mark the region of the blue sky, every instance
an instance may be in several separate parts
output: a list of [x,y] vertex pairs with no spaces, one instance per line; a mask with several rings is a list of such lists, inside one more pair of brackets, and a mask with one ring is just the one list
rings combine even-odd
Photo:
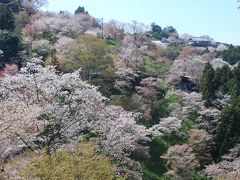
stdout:
[[104,18],[104,22],[113,19],[123,22],[130,22],[134,20],[148,24],[154,22],[162,27],[169,26],[174,26],[180,34],[187,33],[197,36],[202,35],[209,35],[217,41],[235,44],[236,45],[240,45],[240,9],[237,8],[240,3],[237,3],[237,0],[49,0],[48,7],[43,9],[46,10],[59,12],[61,10],[66,10],[72,13],[76,10],[79,5],[84,7],[90,14],[97,18]]

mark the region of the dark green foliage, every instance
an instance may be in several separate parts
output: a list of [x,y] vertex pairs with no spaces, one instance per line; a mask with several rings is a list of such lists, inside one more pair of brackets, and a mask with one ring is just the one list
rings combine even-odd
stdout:
[[160,37],[163,38],[168,38],[169,36],[169,34],[167,32],[163,31],[162,30]]
[[169,103],[168,99],[164,99],[160,101],[159,106],[159,111],[158,109],[159,113],[159,116],[160,118],[167,117],[170,115],[171,111],[170,106],[169,108]]
[[155,137],[150,144],[150,152],[149,152],[151,157],[144,163],[143,170],[144,176],[143,174],[144,179],[161,179],[161,177],[167,170],[166,164],[165,160],[161,159],[160,156],[162,156],[167,150],[170,146],[170,144],[166,139],[159,137]]
[[10,60],[13,56],[14,57],[16,62],[14,63],[20,63],[16,61],[19,59],[17,58],[16,57],[18,52],[20,48],[20,41],[16,34],[15,35],[12,31],[15,29],[14,14],[13,16],[12,6],[10,6],[12,3],[12,1],[8,1],[6,0],[2,2],[4,4],[0,4],[0,49],[3,53],[1,54],[0,61],[0,68],[2,68],[4,67],[6,63],[13,63],[15,62],[10,62]]
[[227,65],[226,65],[221,68],[216,70],[215,73],[215,82],[217,89],[221,92],[225,94],[229,92],[229,84],[232,78],[233,78],[233,74],[229,66]]
[[158,180],[164,179],[163,176],[164,173],[167,172],[167,165],[165,160],[160,157],[167,152],[168,148],[174,145],[184,143],[181,139],[174,137],[170,138],[162,137],[154,137],[152,141],[149,145],[150,152],[149,150],[149,152],[151,157],[142,163],[143,169],[143,179],[148,180]]
[[171,27],[173,26],[169,26],[164,28],[163,29],[161,33],[161,38],[166,38],[170,37],[171,33],[172,34],[178,35],[178,33],[175,28]]
[[[158,114],[157,114],[158,116],[157,123],[159,123],[159,118],[162,118],[170,116],[170,114],[172,110],[170,107],[170,104],[173,103],[181,103],[181,99],[182,100],[180,96],[174,95],[173,95],[166,97],[162,97],[160,101],[159,100],[159,105],[157,110]],[[166,90],[165,92],[164,96],[166,94]]]
[[8,31],[4,31],[0,30],[0,50],[4,51],[3,52],[4,57],[5,61],[9,61],[7,60],[11,57],[15,57],[17,54],[20,48],[20,41],[17,35],[13,33]]
[[174,27],[170,26],[168,26],[164,28],[163,31],[169,33],[177,33],[177,31]]
[[87,13],[85,11],[85,8],[80,6],[75,10],[75,14],[74,12],[75,16],[77,14],[83,13]]
[[43,32],[43,38],[48,40],[50,44],[54,45],[58,40],[60,38],[56,35],[58,34],[53,32],[48,31],[44,31],[46,32]]
[[229,49],[222,51],[224,52],[220,52],[216,55],[223,58],[223,60],[227,61],[228,63],[232,65],[236,63],[240,60],[240,46],[232,46],[232,44],[229,48]]
[[217,159],[222,155],[228,152],[229,149],[233,148],[236,144],[240,142],[240,109],[239,98],[237,104],[233,103],[233,104],[224,108],[221,114],[219,127],[217,127],[216,136],[215,140],[216,144],[215,152],[214,153],[215,159]]
[[236,100],[240,95],[240,64],[234,68],[233,71],[233,77],[231,81],[230,82],[230,89],[229,89],[233,100]]
[[214,71],[210,64],[207,64],[203,73],[203,76],[201,80],[200,86],[203,97],[203,98],[206,102],[206,106],[210,106],[212,101],[215,97],[215,91],[219,91],[223,93],[224,94],[230,94],[232,98],[233,101],[239,97],[240,95],[240,65],[236,66],[232,71],[229,66],[226,65],[221,68]]
[[205,105],[211,105],[211,102],[214,98],[214,92],[217,90],[225,94],[231,94],[231,104],[223,109],[221,113],[220,122],[217,128],[215,136],[215,143],[216,141],[215,150],[213,151],[213,155],[217,161],[222,155],[228,152],[229,149],[233,147],[240,142],[240,103],[239,105],[240,99],[240,65],[236,66],[232,71],[228,66],[224,66],[220,69],[217,69],[215,73],[212,68],[209,64],[207,64],[204,73],[201,83],[201,87],[203,98],[207,104]]
[[202,93],[202,97],[205,102],[205,106],[207,107],[212,106],[212,102],[215,98],[216,85],[215,84],[215,72],[213,68],[210,63],[207,63],[203,72],[203,75],[201,79],[200,85],[200,89]]
[[0,6],[8,6],[10,9],[11,7],[11,9],[14,13],[18,13],[19,12],[21,8],[21,4],[22,2],[21,1],[23,0],[1,0],[0,3],[2,3]]
[[109,45],[114,47],[118,45],[117,41],[113,39],[108,38],[107,40],[106,38],[106,43]]
[[161,35],[162,29],[160,26],[154,23],[151,24],[151,29],[150,34],[151,32],[152,37],[158,40],[161,39]]
[[219,159],[220,156],[226,153],[229,149],[233,147],[238,143],[240,142],[240,90],[240,65],[239,65],[233,69],[233,78],[229,81],[228,86],[229,84],[229,91],[231,95],[231,105],[228,106],[223,109],[221,115],[220,119],[220,123],[217,128],[215,142],[216,140],[216,147],[214,152],[215,158],[215,159]]
[[6,30],[13,31],[15,27],[14,17],[13,14],[12,10],[9,6],[1,5],[0,8],[0,30]]
[[197,123],[196,121],[198,117],[198,115],[197,111],[193,111],[193,112],[189,114],[186,118],[184,118],[182,122],[182,126],[180,130],[184,135],[189,135],[187,134],[191,131],[190,130],[197,127]]

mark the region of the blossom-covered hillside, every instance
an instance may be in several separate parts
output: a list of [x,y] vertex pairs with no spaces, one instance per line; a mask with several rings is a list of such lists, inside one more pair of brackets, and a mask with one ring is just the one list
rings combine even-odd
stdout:
[[66,11],[48,12],[38,9],[48,3],[44,0],[1,0],[0,5],[0,166],[0,179],[94,179],[98,180],[113,179],[154,180],[171,179],[182,180],[239,179],[240,138],[240,64],[240,47],[218,42],[206,35],[196,37],[186,34],[180,35],[173,26],[163,27],[155,23],[147,25],[137,21],[125,23],[114,20],[103,22],[87,12],[83,6],[76,7],[75,15]]

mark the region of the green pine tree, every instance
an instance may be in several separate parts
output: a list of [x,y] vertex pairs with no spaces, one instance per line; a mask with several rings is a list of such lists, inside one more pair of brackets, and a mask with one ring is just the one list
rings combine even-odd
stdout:
[[231,87],[230,85],[230,91],[232,98],[232,100],[236,100],[240,95],[240,64],[237,65],[239,66],[236,66],[233,70],[233,78],[230,83]]
[[233,74],[229,66],[227,65],[226,65],[221,68],[217,69],[215,72],[215,83],[216,87],[220,92],[225,93],[223,94],[229,93],[229,84],[232,78],[233,78]]
[[233,148],[236,144],[240,142],[240,104],[238,103],[234,103],[224,108],[221,114],[219,127],[217,127],[216,136],[215,143],[216,141],[216,146],[214,154],[216,159],[217,159],[224,154],[228,152],[229,149]]
[[83,13],[86,13],[85,8],[80,6],[75,10],[75,14],[74,12],[75,16],[77,14]]
[[215,84],[215,72],[213,68],[210,63],[207,63],[203,72],[203,74],[202,78],[200,82],[200,89],[202,93],[202,97],[205,102],[205,106],[207,107],[212,106],[212,102],[215,98],[216,85]]

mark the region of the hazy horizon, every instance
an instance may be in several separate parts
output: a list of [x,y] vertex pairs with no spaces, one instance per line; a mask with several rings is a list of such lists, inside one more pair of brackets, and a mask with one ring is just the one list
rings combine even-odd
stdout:
[[122,22],[128,22],[135,20],[148,24],[154,22],[163,28],[167,26],[173,26],[180,34],[187,33],[195,36],[208,35],[216,41],[237,45],[240,45],[240,38],[239,34],[240,30],[240,24],[238,22],[240,18],[240,10],[237,9],[238,5],[237,0],[229,0],[231,1],[223,0],[200,0],[202,1],[184,0],[181,1],[175,0],[168,1],[164,0],[140,0],[142,1],[134,0],[114,0],[116,1],[106,0],[102,1],[98,0],[74,0],[70,3],[65,0],[49,0],[48,6],[42,9],[45,10],[58,12],[62,10],[68,11],[74,13],[78,6],[84,6],[86,11],[93,16],[97,18],[104,18],[105,23],[106,22],[112,19]]

